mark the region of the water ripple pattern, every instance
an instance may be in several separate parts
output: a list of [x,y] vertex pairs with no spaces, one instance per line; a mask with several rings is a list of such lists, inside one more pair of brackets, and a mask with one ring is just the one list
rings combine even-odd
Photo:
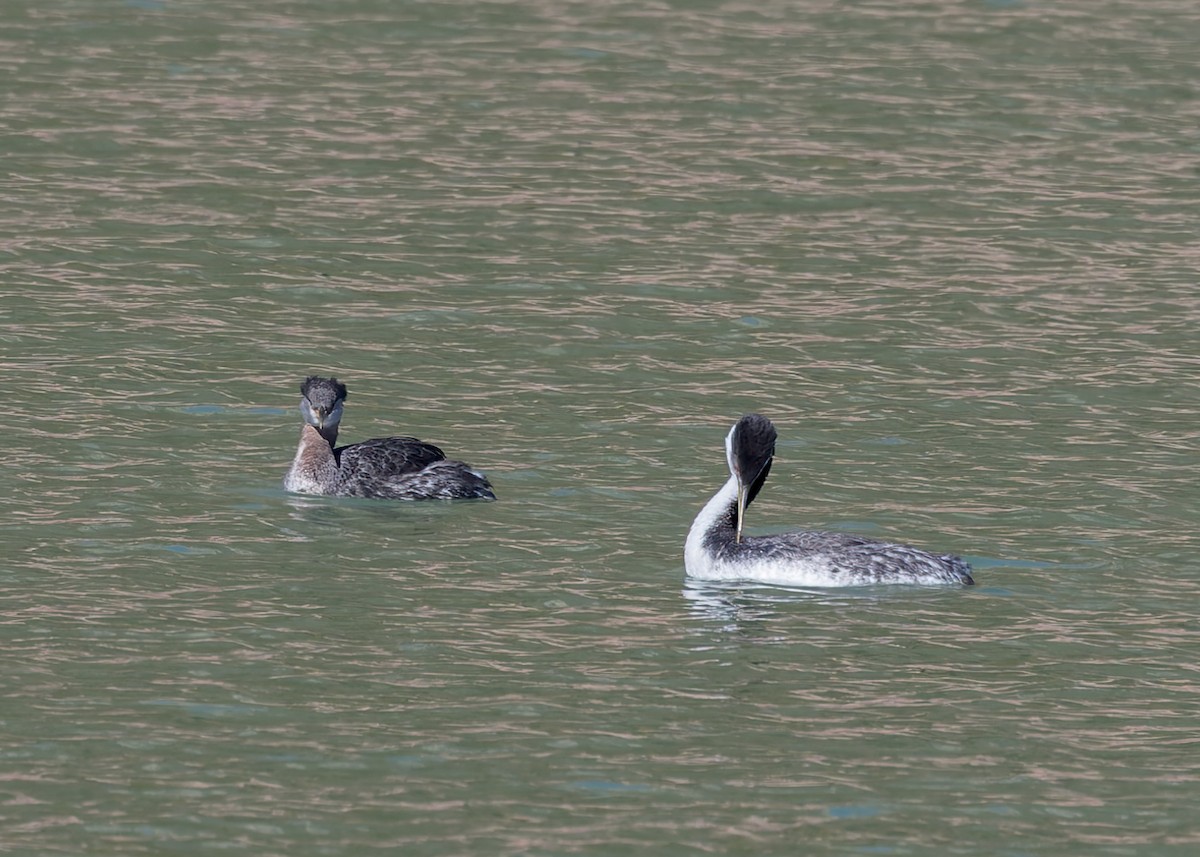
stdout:
[[[1175,2],[664,3],[141,0],[31,4],[0,0],[4,176],[0,182],[0,341],[10,437],[1,519],[0,852],[19,854],[544,855],[635,853],[1170,855],[1197,849],[1198,551],[1197,152],[1200,10]],[[753,531],[833,527],[965,555],[980,585],[969,591],[814,591],[688,584],[681,550],[690,519],[725,477],[722,438],[735,417],[752,409],[772,417],[781,433],[770,489],[753,507]],[[343,439],[413,433],[487,471],[501,499],[487,504],[394,504],[288,496],[279,487],[299,434],[298,383],[308,373],[336,374],[350,384]]]

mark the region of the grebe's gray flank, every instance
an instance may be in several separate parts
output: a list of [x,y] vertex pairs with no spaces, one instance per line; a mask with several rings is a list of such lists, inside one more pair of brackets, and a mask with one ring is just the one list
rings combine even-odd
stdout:
[[376,438],[340,447],[335,446],[348,388],[335,378],[309,376],[301,385],[300,409],[304,422],[296,455],[283,483],[286,490],[299,493],[401,500],[452,499],[496,499],[487,477],[461,461],[449,460],[438,447],[411,437]]
[[805,586],[851,586],[888,583],[973,585],[969,566],[959,557],[947,554],[936,555],[912,546],[882,541],[848,533],[817,531],[802,531],[754,537],[743,535],[745,511],[762,489],[772,466],[777,432],[770,420],[758,414],[748,414],[735,423],[724,440],[730,478],[696,516],[685,543],[685,565],[688,575],[696,579],[763,582],[771,584]]

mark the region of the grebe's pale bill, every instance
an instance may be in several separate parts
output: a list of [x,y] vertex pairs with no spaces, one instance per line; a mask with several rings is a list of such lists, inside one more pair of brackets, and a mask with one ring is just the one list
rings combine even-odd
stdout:
[[936,555],[905,544],[891,543],[847,533],[803,531],[755,537],[744,534],[746,510],[762,488],[771,470],[777,433],[771,421],[757,413],[742,417],[731,429],[725,440],[729,479],[696,516],[685,544],[685,564],[688,574],[696,579],[756,581],[786,585],[839,586],[884,583],[973,583],[967,564],[953,555]]
[[737,498],[737,517],[736,526],[735,543],[741,544],[742,539],[742,533],[744,525],[745,504],[745,499],[746,493],[745,486],[739,479]]

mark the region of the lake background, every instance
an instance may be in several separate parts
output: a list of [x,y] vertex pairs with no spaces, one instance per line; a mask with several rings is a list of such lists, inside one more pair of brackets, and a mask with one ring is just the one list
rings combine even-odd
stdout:
[[[1200,847],[1200,626],[1199,355],[1200,7],[1184,2],[384,2],[0,2],[0,336],[11,460],[0,514],[0,853],[195,855],[489,854],[1174,855]],[[725,478],[722,440],[734,419],[752,409],[773,417],[782,435],[772,479],[748,520],[754,532],[834,527],[963,554],[975,567],[977,587],[806,591],[687,585],[681,547],[693,515]],[[292,497],[279,488],[299,435],[298,382],[316,371],[349,383],[343,441],[413,433],[488,472],[500,502],[414,505]]]

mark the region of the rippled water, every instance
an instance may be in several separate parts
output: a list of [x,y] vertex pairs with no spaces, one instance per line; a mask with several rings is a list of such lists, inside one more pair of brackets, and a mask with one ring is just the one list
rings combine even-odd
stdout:
[[[1186,3],[408,3],[0,3],[4,185],[0,219],[0,335],[11,438],[0,569],[0,851],[22,854],[618,854],[1184,854],[1197,848],[1198,571],[1196,194],[1200,11]],[[972,589],[812,591],[690,586],[682,578],[682,541],[693,514],[723,479],[722,437],[740,412],[766,412],[782,433],[773,479],[750,515],[755,531],[834,526],[967,555],[980,585]],[[500,503],[405,505],[290,497],[278,485],[298,438],[297,384],[316,370],[350,383],[344,439],[413,432],[489,472]]]

